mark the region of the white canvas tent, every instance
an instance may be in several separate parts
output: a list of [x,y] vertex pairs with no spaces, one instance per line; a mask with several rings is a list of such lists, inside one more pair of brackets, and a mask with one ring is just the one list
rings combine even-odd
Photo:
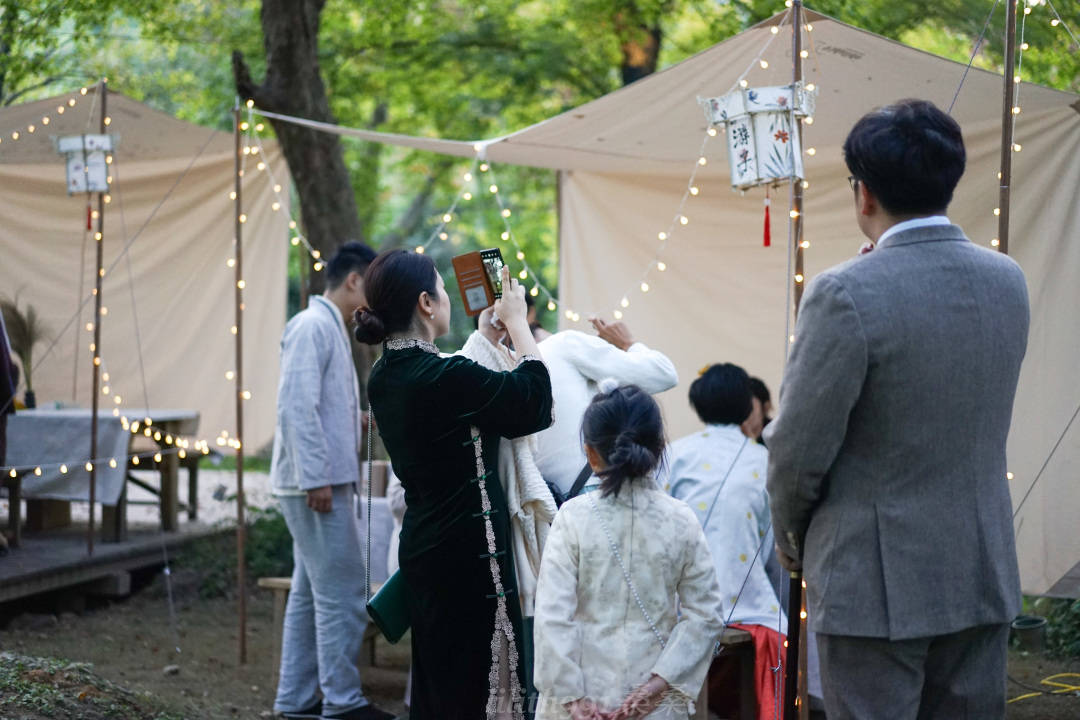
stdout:
[[[786,190],[773,200],[773,248],[762,248],[763,192],[732,193],[722,135],[710,142],[696,182],[701,191],[686,207],[689,225],[679,226],[662,259],[668,271],[651,273],[647,295],[638,289],[642,274],[656,259],[659,231],[667,230],[697,158],[707,125],[695,98],[726,94],[749,65],[750,87],[786,84],[791,79],[791,34],[786,12],[637,83],[524,130],[481,144],[323,127],[328,130],[370,140],[471,158],[482,145],[487,160],[559,170],[560,300],[580,313],[578,328],[590,312],[610,318],[624,294],[631,302],[624,315],[637,337],[670,354],[680,371],[681,385],[661,398],[672,436],[677,437],[699,426],[686,401],[688,386],[701,366],[718,361],[738,362],[777,390],[782,371],[787,319]],[[1080,355],[1080,325],[1075,319],[1080,262],[1080,99],[1077,95],[1021,83],[1015,140],[1023,149],[1013,157],[1011,253],[1026,270],[1032,299],[1032,330],[1008,445],[1014,502],[1020,504],[1080,402],[1080,389],[1070,373]],[[819,87],[815,122],[804,131],[804,147],[817,151],[806,159],[808,187],[805,204],[806,278],[854,255],[863,239],[856,228],[840,145],[855,121],[868,110],[909,96],[928,99],[948,109],[960,83],[964,66],[807,11],[805,78]],[[1016,518],[1024,590],[1032,593],[1080,591],[1080,493],[1075,482],[1080,464],[1080,422],[1071,427]],[[996,235],[1002,92],[1002,76],[972,68],[952,110],[964,130],[969,162],[949,213],[974,242],[987,246]],[[772,38],[763,56],[769,68],[761,69],[755,58]]]
[[[110,90],[107,100],[110,133],[117,136],[111,203],[105,206],[104,267],[116,266],[104,277],[103,300],[108,312],[102,323],[102,358],[109,371],[111,390],[123,398],[123,407],[146,407],[140,370],[140,344],[150,408],[191,408],[201,412],[200,436],[212,441],[223,429],[235,436],[235,395],[225,372],[234,369],[234,275],[225,262],[233,255],[233,134],[186,123]],[[33,380],[39,406],[90,405],[90,335],[84,327],[94,314],[92,302],[75,314],[94,286],[95,242],[87,227],[87,196],[66,194],[64,158],[57,153],[52,138],[98,131],[100,110],[94,87],[84,97],[77,92],[0,110],[0,293],[35,307],[56,343],[46,356],[47,343],[36,347]],[[274,195],[268,174],[255,172],[253,159],[243,185],[247,221],[244,234],[245,304],[245,382],[254,395],[245,407],[246,444],[253,451],[273,438],[279,338],[284,325],[288,243],[287,210],[271,211]],[[287,188],[288,174],[276,143],[264,142],[267,161]],[[112,398],[102,397],[104,410],[113,408]],[[126,259],[120,251],[134,237]]]

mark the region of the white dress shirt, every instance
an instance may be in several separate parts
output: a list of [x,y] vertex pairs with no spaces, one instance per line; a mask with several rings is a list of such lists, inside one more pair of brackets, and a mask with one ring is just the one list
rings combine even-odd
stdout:
[[568,492],[586,464],[586,459],[580,436],[581,424],[586,407],[597,392],[597,382],[612,377],[621,385],[634,384],[653,395],[676,386],[678,378],[674,365],[665,355],[636,342],[625,352],[599,337],[572,330],[557,333],[539,343],[542,357],[550,373],[554,403],[555,418],[552,426],[537,435],[536,463],[546,481],[557,486],[561,492]]
[[951,221],[945,215],[935,215],[926,217],[916,218],[898,223],[885,230],[877,240],[876,244],[879,245],[889,237],[903,231],[916,228],[940,225],[952,225]]

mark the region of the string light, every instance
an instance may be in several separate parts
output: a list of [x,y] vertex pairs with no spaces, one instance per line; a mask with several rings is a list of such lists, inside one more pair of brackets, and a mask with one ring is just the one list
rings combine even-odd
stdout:
[[[55,113],[61,116],[67,109],[76,105],[78,100],[87,94],[88,89],[83,87],[74,95],[67,100],[66,104],[57,105]],[[19,131],[15,130],[10,133],[10,137],[11,141],[16,141],[25,136]],[[47,114],[42,116],[40,123],[43,126],[48,126],[51,122],[51,116]],[[37,128],[37,125],[31,123],[26,126],[27,134],[34,134]],[[107,116],[105,125],[109,125],[112,121]]]

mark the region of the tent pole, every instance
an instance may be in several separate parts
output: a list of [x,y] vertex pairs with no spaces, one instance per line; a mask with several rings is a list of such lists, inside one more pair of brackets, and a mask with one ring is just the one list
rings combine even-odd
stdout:
[[[794,313],[797,318],[803,292],[804,284],[802,280],[804,276],[804,254],[802,245],[803,225],[803,188],[800,180],[795,179],[792,196],[792,215],[795,261],[795,277],[791,280],[794,284]],[[794,106],[796,87],[802,80],[801,35],[802,21],[802,0],[796,0],[793,4],[793,43],[792,47],[793,67],[793,85],[792,106]],[[802,148],[802,120],[793,115],[794,125],[792,129],[793,133],[798,133],[800,152]]]
[[[806,662],[807,655],[804,606],[803,580],[801,572],[792,572],[790,579],[788,618],[788,645],[785,666],[783,701],[783,720],[806,720],[808,716]],[[793,284],[794,315],[797,320],[804,287],[803,210],[803,188],[801,179],[793,176],[792,181],[790,222],[792,226],[791,236],[794,243],[794,277],[790,279]],[[792,133],[797,135],[800,152],[802,147],[802,120],[794,114],[798,84],[803,80],[801,31],[803,23],[803,9],[801,0],[794,0],[792,7],[792,63],[793,73],[791,105],[792,109]],[[801,611],[797,617],[791,617],[797,608]]]
[[1010,192],[1014,120],[1013,109],[1015,102],[1015,88],[1014,73],[1016,49],[1015,45],[1016,27],[1016,1],[1007,0],[1005,37],[1004,84],[1002,115],[1002,130],[1000,166],[998,237],[998,249],[1001,253],[1008,254],[1009,240]]
[[246,664],[247,655],[246,638],[246,623],[245,520],[245,501],[243,481],[244,450],[243,445],[243,404],[244,400],[242,339],[243,335],[242,315],[243,307],[242,240],[242,228],[244,220],[242,213],[242,159],[241,110],[238,102],[234,110],[235,171],[234,175],[235,197],[234,239],[235,261],[235,281],[234,286],[235,308],[235,375],[236,427],[237,519],[237,570],[239,626],[238,631],[238,642],[239,664]]
[[[89,483],[89,506],[87,540],[88,555],[92,555],[94,550],[94,540],[98,438],[98,416],[100,392],[101,340],[103,263],[104,191],[98,193],[98,207],[97,228],[95,233],[96,257],[93,328],[94,343],[92,355],[91,418],[91,437]],[[107,100],[107,84],[104,78],[99,83],[100,116],[99,129],[101,134],[106,134]]]

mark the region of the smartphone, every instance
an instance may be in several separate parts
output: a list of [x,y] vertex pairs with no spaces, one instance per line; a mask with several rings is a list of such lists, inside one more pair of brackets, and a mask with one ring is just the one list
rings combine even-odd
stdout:
[[502,292],[502,271],[504,264],[501,251],[497,248],[480,251],[480,256],[490,284],[495,299],[501,298]]
[[504,264],[501,252],[497,249],[490,249],[463,254],[455,257],[452,261],[467,315],[474,316],[493,304],[502,294],[502,283],[501,274]]

